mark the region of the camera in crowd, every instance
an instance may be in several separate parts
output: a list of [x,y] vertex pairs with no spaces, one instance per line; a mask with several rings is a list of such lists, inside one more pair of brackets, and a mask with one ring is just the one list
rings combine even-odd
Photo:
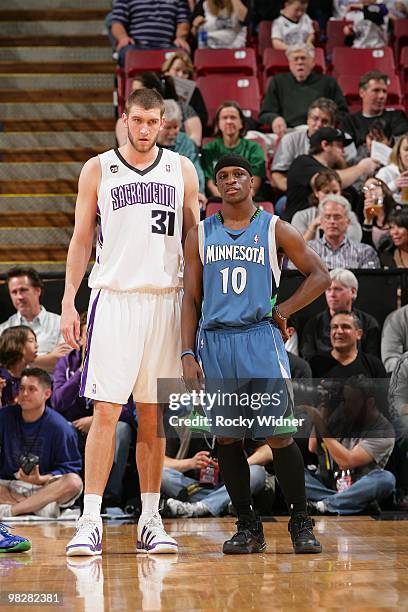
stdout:
[[29,453],[20,455],[19,460],[19,465],[22,470],[28,477],[36,466],[39,465],[39,456],[32,453]]

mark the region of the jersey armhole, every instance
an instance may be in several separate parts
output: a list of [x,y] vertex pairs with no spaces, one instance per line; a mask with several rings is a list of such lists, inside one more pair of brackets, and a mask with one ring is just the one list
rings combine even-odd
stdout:
[[202,264],[203,266],[204,264],[204,221],[200,221],[198,225],[198,243],[199,253]]
[[270,265],[273,275],[276,288],[279,287],[280,280],[281,274],[281,270],[279,266],[277,253],[275,232],[276,224],[279,218],[277,215],[273,215],[269,222],[268,233],[268,237],[269,257]]

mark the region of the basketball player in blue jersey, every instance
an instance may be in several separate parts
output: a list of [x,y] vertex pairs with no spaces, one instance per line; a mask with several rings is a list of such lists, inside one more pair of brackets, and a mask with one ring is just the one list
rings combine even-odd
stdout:
[[116,425],[123,407],[132,392],[137,405],[138,433],[136,456],[142,500],[142,512],[138,525],[137,553],[177,553],[177,542],[165,532],[158,510],[165,441],[160,435],[162,414],[157,399],[157,382],[159,378],[178,378],[181,374],[180,349],[181,282],[183,259],[182,242],[185,235],[199,220],[197,174],[190,160],[156,145],[158,135],[164,124],[164,101],[156,91],[144,89],[132,93],[127,101],[122,119],[128,131],[128,141],[121,149],[108,151],[87,161],[80,174],[74,231],[67,257],[65,293],[63,298],[61,327],[65,340],[74,348],[78,348],[79,317],[75,307],[75,297],[88,263],[92,248],[96,220],[99,224],[95,264],[88,281],[92,290],[88,314],[88,338],[82,374],[80,393],[94,401],[94,415],[86,446],[84,510],[75,535],[67,547],[67,555],[100,555],[102,550],[102,523],[100,515],[102,497],[113,462]]
[[[182,313],[182,358],[184,379],[191,384],[200,384],[205,376],[207,386],[220,379],[248,381],[256,387],[257,379],[282,379],[289,377],[289,366],[283,340],[287,338],[286,323],[288,317],[317,298],[330,284],[329,274],[317,254],[307,246],[300,234],[289,224],[254,206],[251,195],[253,180],[252,170],[247,160],[237,154],[228,154],[220,159],[214,170],[214,177],[222,198],[221,212],[206,219],[190,231],[186,239],[184,289]],[[218,444],[218,460],[227,490],[238,516],[237,533],[223,544],[223,553],[230,554],[262,552],[266,547],[262,526],[251,506],[249,466],[243,449],[242,440],[248,432],[244,426],[214,428],[214,416],[223,411],[221,406],[210,419]],[[319,553],[322,549],[313,532],[313,522],[306,509],[303,457],[291,434],[297,430],[289,423],[289,427],[253,427],[252,437],[264,437],[273,450],[274,469],[290,511],[289,529],[295,553]],[[279,283],[280,273],[278,253],[284,253],[307,278],[291,297],[272,309]],[[273,404],[263,408],[263,415],[276,414]],[[281,407],[282,413],[291,414],[289,401]],[[242,406],[236,405],[239,413]]]

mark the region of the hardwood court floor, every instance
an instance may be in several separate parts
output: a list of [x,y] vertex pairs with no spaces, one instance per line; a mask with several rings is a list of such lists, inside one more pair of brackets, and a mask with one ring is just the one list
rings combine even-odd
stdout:
[[[269,549],[263,554],[239,556],[222,556],[221,544],[233,530],[233,519],[194,519],[165,521],[169,532],[178,539],[181,549],[178,555],[147,556],[134,554],[136,525],[105,524],[103,558],[65,557],[64,547],[73,530],[72,526],[60,523],[16,524],[16,532],[31,538],[33,542],[32,553],[0,555],[0,583],[2,592],[57,592],[63,595],[63,607],[25,605],[28,610],[58,610],[87,612],[157,610],[169,610],[178,612],[232,610],[278,611],[297,610],[319,612],[330,609],[345,610],[408,610],[408,538],[406,521],[377,521],[370,517],[324,517],[316,519],[316,532],[323,543],[324,551],[321,555],[293,555],[287,530],[287,519],[279,516],[276,521],[264,524]],[[23,606],[4,606],[0,604],[0,610],[22,609]]]

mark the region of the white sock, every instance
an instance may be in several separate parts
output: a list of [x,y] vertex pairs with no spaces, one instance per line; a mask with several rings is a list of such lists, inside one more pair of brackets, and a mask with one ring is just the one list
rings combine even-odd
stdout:
[[83,515],[95,515],[99,516],[101,512],[102,496],[94,494],[84,494],[84,506]]
[[142,509],[142,515],[147,516],[151,516],[158,513],[159,507],[160,493],[141,493]]

